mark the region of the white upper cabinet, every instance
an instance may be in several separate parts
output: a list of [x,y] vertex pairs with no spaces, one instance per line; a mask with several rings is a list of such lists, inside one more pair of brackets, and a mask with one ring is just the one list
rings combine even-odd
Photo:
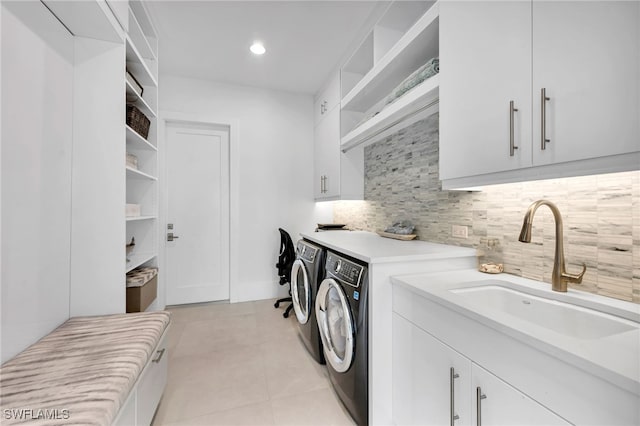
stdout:
[[341,155],[339,143],[339,118],[340,120],[339,108],[335,108],[324,114],[321,122],[315,127],[314,138],[314,196],[317,200],[330,198],[334,199],[340,196],[340,159]]
[[128,13],[129,13],[129,0],[106,0],[107,5],[114,15],[122,28],[126,32],[128,31],[129,19]]
[[314,198],[318,201],[323,201],[345,199],[362,199],[364,188],[364,165],[362,149],[347,153],[341,152],[340,139],[340,77],[337,72],[315,99],[314,159]]
[[640,161],[640,3],[593,1],[559,2],[536,1],[531,2],[447,1],[440,3],[442,74],[441,78],[440,157],[440,174],[444,188],[449,188],[523,180],[637,169]]
[[[68,1],[50,0],[44,0],[43,2],[46,6],[69,31],[76,37],[83,37],[119,43],[122,39],[124,32],[123,27],[119,22],[111,7],[103,0]],[[127,6],[124,4],[118,4],[115,8],[119,14]],[[121,3],[118,1],[111,1],[110,3]]]
[[[628,153],[640,150],[640,3],[636,1],[603,1],[553,2],[535,0],[533,4],[533,164],[546,164]],[[542,108],[541,91],[546,88],[545,118],[546,148],[542,150]]]
[[314,100],[314,122],[316,126],[329,114],[329,112],[339,105],[340,101],[340,79],[336,76],[330,80],[327,86]]
[[[440,35],[442,70],[440,78],[440,157],[441,161],[440,176],[442,180],[458,177],[515,169],[531,166],[531,3],[515,1],[511,2],[444,2],[440,4]],[[513,124],[513,155],[510,154],[511,137],[510,126],[512,120]],[[514,111],[510,114],[510,105],[513,100]]]

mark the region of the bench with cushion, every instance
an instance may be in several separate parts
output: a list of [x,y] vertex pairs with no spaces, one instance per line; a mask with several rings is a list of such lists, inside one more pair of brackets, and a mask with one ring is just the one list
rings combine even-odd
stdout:
[[141,313],[72,318],[0,367],[0,414],[2,424],[25,424],[149,425],[166,384],[168,354],[165,354],[165,339],[170,320],[169,312]]

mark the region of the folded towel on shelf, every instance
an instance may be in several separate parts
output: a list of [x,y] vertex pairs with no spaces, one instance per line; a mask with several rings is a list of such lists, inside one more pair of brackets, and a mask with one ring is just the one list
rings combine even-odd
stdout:
[[393,102],[400,97],[413,88],[439,72],[439,58],[432,58],[410,75],[395,88],[386,98],[385,105],[387,105]]
[[377,115],[389,105],[409,91],[431,77],[439,73],[439,58],[432,58],[397,85],[384,100],[377,103],[366,112],[362,118],[353,128],[357,128]]

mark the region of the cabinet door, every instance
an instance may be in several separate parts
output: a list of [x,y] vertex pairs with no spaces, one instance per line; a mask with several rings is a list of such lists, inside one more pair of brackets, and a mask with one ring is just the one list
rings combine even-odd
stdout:
[[316,199],[325,199],[338,197],[340,194],[340,150],[340,111],[339,107],[335,107],[325,115],[325,117],[315,129],[314,152],[315,156],[314,161],[315,166],[314,179],[314,194]]
[[[535,1],[533,8],[533,164],[547,164],[640,151],[640,3],[635,1]],[[542,151],[541,88],[546,88],[546,95],[550,98],[546,103],[546,136],[550,141]]]
[[[393,397],[392,406],[393,423],[401,425],[439,425],[450,424],[452,404],[454,413],[458,418],[454,420],[454,425],[469,425],[471,420],[470,392],[471,362],[401,316],[393,313],[393,332],[392,393]],[[454,378],[451,377],[453,367]]]
[[[531,4],[526,2],[452,1],[440,3],[440,179],[448,179],[516,169],[531,166]],[[513,138],[516,148],[510,156],[510,101],[514,101],[513,126]]]
[[[472,393],[473,397],[472,424],[483,425],[506,425],[510,426],[525,425],[570,425],[566,421],[532,399],[477,365],[472,363]],[[477,418],[480,413],[480,419]]]
[[314,170],[313,185],[314,197],[316,200],[321,199],[324,195],[324,177],[327,171],[323,168],[326,161],[323,157],[325,153],[324,145],[326,136],[324,135],[327,129],[320,123],[314,130]]
[[136,422],[137,425],[150,425],[167,383],[168,371],[168,361],[169,355],[167,352],[167,332],[155,349],[152,362],[148,364],[142,373],[137,385]]
[[339,104],[340,100],[340,80],[338,72],[329,80],[323,91],[318,94],[314,101],[315,123],[316,126],[324,119],[333,108]]

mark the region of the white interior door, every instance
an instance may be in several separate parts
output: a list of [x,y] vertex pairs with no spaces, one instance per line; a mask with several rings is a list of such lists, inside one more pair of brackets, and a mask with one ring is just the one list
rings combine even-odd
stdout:
[[[204,302],[229,299],[229,132],[197,124],[179,123],[166,123],[166,167],[167,221],[165,229],[167,289],[167,304],[171,305]],[[175,240],[169,241],[169,233],[173,233]]]

